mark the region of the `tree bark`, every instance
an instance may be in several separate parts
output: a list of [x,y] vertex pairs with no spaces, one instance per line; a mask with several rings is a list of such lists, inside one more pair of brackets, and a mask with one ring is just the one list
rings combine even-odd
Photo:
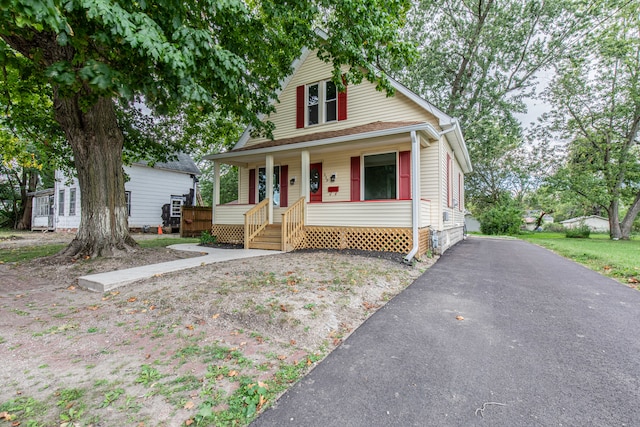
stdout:
[[89,257],[110,256],[117,252],[130,251],[138,246],[128,232],[128,213],[126,205],[124,187],[124,174],[122,164],[123,135],[118,126],[113,100],[102,96],[91,106],[83,107],[80,102],[82,97],[77,94],[71,97],[60,96],[56,88],[54,96],[55,119],[61,126],[73,151],[80,191],[81,221],[76,237],[59,255],[66,257]]
[[21,186],[22,212],[22,217],[17,226],[17,230],[30,230],[31,228],[32,209],[33,201],[33,196],[28,194],[30,192],[36,191],[38,180],[38,174],[32,170],[24,171],[25,177],[25,182],[23,182]]
[[640,192],[638,192],[633,202],[623,220],[620,224],[621,232],[621,238],[625,240],[630,240],[633,223],[640,212]]

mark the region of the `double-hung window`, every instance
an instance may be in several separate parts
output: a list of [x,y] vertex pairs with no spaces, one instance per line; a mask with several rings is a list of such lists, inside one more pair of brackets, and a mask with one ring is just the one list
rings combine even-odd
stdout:
[[300,128],[339,121],[347,119],[347,94],[346,89],[342,92],[338,92],[336,85],[330,80],[326,80],[306,85],[297,86],[297,110],[296,127]]
[[70,189],[69,202],[69,216],[75,216],[76,214],[76,188],[72,188]]
[[65,208],[65,189],[60,189],[58,195],[58,215],[60,216],[64,216]]

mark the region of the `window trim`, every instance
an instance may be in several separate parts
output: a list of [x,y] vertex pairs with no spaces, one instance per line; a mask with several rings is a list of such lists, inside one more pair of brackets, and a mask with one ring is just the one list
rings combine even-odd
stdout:
[[[297,116],[296,123],[296,128],[307,128],[332,123],[336,123],[347,119],[347,89],[345,83],[345,88],[342,92],[338,91],[337,85],[330,79],[324,79],[298,86],[296,98],[297,106],[296,112]],[[331,120],[327,120],[327,110],[329,104],[327,100],[327,86],[329,82],[335,86],[335,97],[329,101],[335,103],[335,119]],[[318,100],[316,104],[310,105],[309,100],[309,87],[318,86]],[[310,116],[308,108],[312,106],[317,106],[318,110],[318,123],[310,124],[309,121]]]
[[[399,200],[400,190],[399,186],[400,182],[399,171],[399,150],[391,150],[389,151],[383,151],[377,152],[363,153],[360,157],[360,191],[361,201],[365,201],[392,200]],[[366,194],[365,167],[365,157],[379,155],[383,154],[395,154],[395,187],[396,185],[395,192],[396,197],[387,199],[366,199]]]
[[66,197],[64,188],[58,190],[58,216],[65,216],[65,199]]
[[125,204],[127,209],[128,217],[132,216],[131,215],[131,191],[125,191]]
[[77,194],[77,189],[74,187],[69,189],[69,216],[75,216],[76,214]]

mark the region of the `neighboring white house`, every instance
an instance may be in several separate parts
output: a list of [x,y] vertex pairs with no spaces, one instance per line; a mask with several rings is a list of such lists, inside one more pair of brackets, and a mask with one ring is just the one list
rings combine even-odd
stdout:
[[604,232],[608,233],[610,231],[609,220],[606,218],[596,215],[589,216],[584,216],[572,218],[561,222],[562,225],[566,228],[575,228],[580,226],[585,225],[589,227],[591,231],[598,232]]
[[[160,225],[178,226],[182,204],[193,205],[195,201],[199,170],[191,158],[184,154],[179,154],[177,160],[164,163],[157,162],[152,168],[143,162],[135,163],[130,166],[125,166],[124,170],[129,179],[125,184],[125,193],[129,214],[129,225],[131,229],[155,228]],[[81,215],[80,208],[80,191],[77,178],[68,177],[59,169],[55,174],[55,188],[35,193],[32,214],[32,230],[75,231],[79,228]],[[163,205],[166,212],[163,219]]]
[[219,182],[220,164],[239,166],[238,203],[219,205],[220,185],[214,185],[213,232],[221,242],[231,241],[244,242],[245,246],[289,250],[303,248],[349,248],[391,251],[408,254],[408,259],[432,249],[441,253],[463,238],[464,212],[464,175],[473,169],[458,121],[391,78],[396,95],[389,97],[367,81],[340,92],[332,81],[332,65],[318,58],[317,52],[305,50],[282,88],[275,111],[268,119],[275,125],[273,140],[252,135],[248,128],[230,152],[205,156],[214,162],[215,182]]

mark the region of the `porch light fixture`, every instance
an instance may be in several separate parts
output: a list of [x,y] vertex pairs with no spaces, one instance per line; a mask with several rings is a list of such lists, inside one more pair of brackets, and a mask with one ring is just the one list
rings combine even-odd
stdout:
[[336,180],[336,176],[337,174],[335,173],[331,175],[330,180],[331,182],[335,182]]
[[289,183],[292,187],[294,185],[296,181],[296,177],[292,177],[289,181]]

